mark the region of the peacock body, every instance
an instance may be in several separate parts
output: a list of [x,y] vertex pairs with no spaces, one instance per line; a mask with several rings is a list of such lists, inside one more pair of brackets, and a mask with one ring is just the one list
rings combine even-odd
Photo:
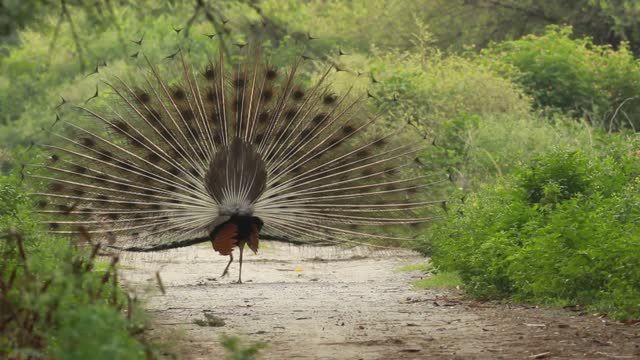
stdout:
[[341,95],[333,92],[327,71],[311,86],[305,86],[297,72],[299,61],[288,69],[279,68],[264,60],[259,49],[247,47],[243,59],[229,68],[223,55],[199,69],[193,68],[181,54],[174,61],[179,73],[178,80],[164,80],[159,70],[147,60],[148,68],[139,84],[131,84],[116,76],[105,82],[110,94],[95,106],[77,106],[91,120],[81,125],[65,123],[66,131],[54,135],[60,140],[46,146],[51,153],[49,160],[34,176],[48,182],[46,189],[36,194],[38,208],[47,215],[47,222],[51,232],[76,235],[83,241],[107,243],[111,247],[132,251],[156,251],[210,241],[218,253],[231,256],[225,274],[233,260],[232,251],[239,247],[241,272],[244,245],[257,253],[260,237],[300,243],[329,242],[356,242],[393,236],[376,230],[381,227],[415,225],[430,219],[422,210],[435,202],[424,200],[419,189],[429,185],[426,179],[411,169],[416,152],[423,147],[422,141],[408,142],[400,130],[381,135],[372,128],[378,118],[366,110],[367,95],[356,97],[348,91]]

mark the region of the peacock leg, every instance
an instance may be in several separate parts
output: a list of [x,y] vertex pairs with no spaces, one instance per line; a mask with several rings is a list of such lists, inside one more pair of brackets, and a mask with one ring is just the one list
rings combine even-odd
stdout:
[[229,274],[228,271],[230,266],[233,261],[233,256],[231,252],[229,255],[229,261],[222,274],[221,277],[225,277],[224,276]]
[[240,251],[239,262],[239,273],[238,284],[242,284],[241,278],[242,268],[243,253],[244,247],[244,243],[242,243],[239,247]]

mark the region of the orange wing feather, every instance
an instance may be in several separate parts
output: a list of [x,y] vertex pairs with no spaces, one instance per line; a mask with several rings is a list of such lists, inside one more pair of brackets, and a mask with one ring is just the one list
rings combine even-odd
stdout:
[[222,255],[230,255],[233,249],[237,244],[237,240],[238,228],[236,224],[225,224],[223,228],[218,231],[215,237],[212,242],[214,250],[218,252]]

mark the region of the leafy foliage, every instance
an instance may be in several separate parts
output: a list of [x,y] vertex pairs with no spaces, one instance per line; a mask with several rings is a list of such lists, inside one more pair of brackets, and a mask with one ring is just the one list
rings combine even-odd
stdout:
[[591,130],[589,126],[570,122],[566,117],[557,117],[555,123],[537,114],[498,114],[485,116],[471,115],[462,115],[443,121],[435,139],[435,146],[426,149],[420,156],[420,161],[430,169],[447,171],[451,179],[458,188],[472,190],[499,177],[507,174],[515,167],[527,163],[533,155],[560,143],[572,148],[580,149],[588,143]]
[[8,358],[47,357],[59,359],[143,359],[154,352],[153,347],[138,335],[144,330],[144,316],[133,301],[125,295],[118,285],[115,268],[116,259],[105,265],[103,270],[95,270],[102,260],[96,259],[97,247],[88,251],[69,247],[69,240],[44,236],[39,230],[36,219],[30,213],[31,203],[22,190],[17,176],[2,176],[0,180],[0,252],[3,260],[0,265],[0,356]]
[[266,344],[260,342],[251,344],[247,344],[242,341],[239,337],[233,336],[224,336],[222,342],[223,346],[227,352],[227,360],[248,360],[255,359],[258,355],[260,350],[267,346]]
[[541,34],[548,25],[567,24],[573,27],[578,35],[592,37],[597,44],[617,46],[624,41],[629,42],[634,52],[640,50],[640,32],[638,32],[638,16],[640,5],[635,0],[581,0],[565,1],[543,0],[433,0],[423,1],[422,8],[429,18],[429,23],[440,47],[461,50],[471,47],[482,49],[492,42],[498,42],[516,39],[529,34]]
[[578,0],[561,2],[550,0],[420,0],[413,1],[379,0],[324,1],[320,0],[300,1],[262,0],[259,5],[267,16],[297,32],[309,32],[321,42],[336,42],[365,51],[371,43],[384,48],[408,50],[413,48],[412,35],[419,32],[420,24],[426,24],[433,35],[434,43],[438,48],[458,52],[471,48],[482,49],[491,43],[517,39],[525,35],[542,33],[547,25],[568,24],[575,28],[578,36],[592,36],[596,43],[617,46],[624,41],[630,42],[632,50],[637,51],[640,45],[640,34],[637,29],[640,7],[635,0]]
[[628,250],[640,247],[640,238],[637,231],[640,207],[639,178],[640,171],[637,155],[629,152],[629,146],[618,145],[606,147],[602,153],[588,154],[559,148],[534,158],[531,164],[522,166],[513,174],[452,204],[450,217],[433,228],[429,235],[435,247],[434,264],[445,271],[458,271],[469,293],[482,298],[509,298],[520,301],[588,305],[615,318],[627,319],[640,317],[639,300],[640,274],[637,270],[640,263],[640,254]]
[[621,44],[618,50],[605,46],[594,45],[589,37],[572,39],[572,28],[551,26],[543,36],[528,35],[521,39],[495,44],[482,52],[484,61],[522,85],[535,99],[540,106],[557,108],[567,112],[574,112],[578,115],[588,114],[591,122],[609,131],[625,128],[640,129],[640,102],[637,97],[640,92],[640,63],[633,55],[626,44]]

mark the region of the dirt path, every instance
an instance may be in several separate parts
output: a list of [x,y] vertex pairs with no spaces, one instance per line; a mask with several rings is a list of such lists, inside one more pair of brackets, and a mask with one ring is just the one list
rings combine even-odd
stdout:
[[[218,278],[228,259],[215,254],[208,246],[194,247],[153,256],[124,258],[123,278],[146,298],[146,306],[157,320],[150,336],[162,341],[175,342],[179,359],[222,359],[221,334],[238,335],[246,340],[267,342],[268,346],[261,352],[261,359],[517,359],[535,358],[572,359],[591,358],[614,359],[640,359],[640,329],[603,320],[591,315],[559,309],[542,309],[467,301],[452,292],[440,290],[411,290],[410,282],[421,277],[420,272],[396,272],[400,265],[425,261],[414,253],[397,251],[374,252],[364,249],[343,250],[332,248],[301,248],[271,243],[256,256],[246,256],[242,285],[230,283],[237,277],[237,263],[232,269],[230,278]],[[225,325],[220,327],[200,326],[193,322],[205,318],[205,312],[224,319]],[[156,287],[155,273],[159,269],[167,294],[140,290]]]

